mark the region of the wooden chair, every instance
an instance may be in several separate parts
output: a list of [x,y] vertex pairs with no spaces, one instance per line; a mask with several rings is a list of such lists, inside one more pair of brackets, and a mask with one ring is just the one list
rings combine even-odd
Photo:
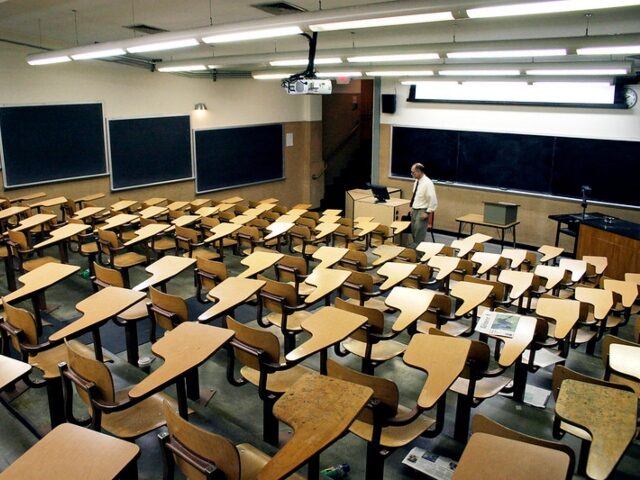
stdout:
[[[230,480],[237,480],[257,478],[258,473],[271,458],[253,445],[246,443],[235,445],[226,438],[222,436],[199,427],[180,417],[177,413],[166,401],[163,406],[168,432],[164,432],[158,435],[162,449],[163,461],[163,480],[173,480],[176,465],[185,477],[189,479],[205,479],[224,478]],[[300,475],[293,475],[289,478],[301,480]]]
[[365,252],[356,250],[349,250],[340,260],[338,264],[342,267],[350,270],[362,272],[370,272],[375,284],[379,284],[383,282],[383,278],[373,271],[377,267],[369,264],[369,260],[367,255]]
[[[94,263],[100,250],[98,242],[95,233],[91,232],[92,233],[80,233],[70,238],[69,243],[69,249],[74,252],[78,253],[82,256],[87,257],[88,261],[88,267],[92,276],[94,275]],[[81,220],[69,218],[67,223],[84,224]],[[72,247],[75,243],[76,247]]]
[[356,331],[346,340],[341,343],[345,351],[340,349],[340,344],[335,344],[335,353],[340,356],[346,356],[349,352],[362,359],[361,369],[362,373],[373,375],[376,367],[393,358],[402,355],[407,346],[400,342],[393,340],[400,332],[385,332],[384,315],[380,310],[353,304],[337,298],[334,307],[350,312],[366,316],[367,320],[365,327]]
[[[204,238],[206,238],[212,235],[210,231],[212,228],[220,224],[221,220],[216,217],[202,217],[200,223],[200,228]],[[217,247],[220,258],[222,261],[224,254],[224,248],[229,247],[235,248],[238,242],[233,238],[229,237],[225,237],[218,241],[218,247]]]
[[[98,229],[98,240],[101,254],[98,257],[99,263],[104,266],[111,266],[122,273],[126,288],[130,288],[129,275],[128,270],[137,265],[147,264],[149,260],[147,256],[139,254],[135,252],[129,252],[122,244],[114,231]],[[103,260],[106,255],[107,261]]]
[[315,288],[303,282],[307,277],[309,272],[307,263],[304,258],[298,256],[286,255],[274,265],[276,280],[280,282],[288,283],[294,286],[298,297],[298,303],[300,303],[302,298],[310,294]]
[[[231,348],[228,348],[227,379],[233,386],[240,386],[249,382],[258,387],[258,394],[263,403],[263,439],[273,445],[278,445],[278,420],[273,414],[273,405],[280,396],[303,375],[313,371],[301,365],[293,365],[286,362],[281,356],[281,348],[277,337],[271,332],[242,324],[230,317],[226,317],[227,327],[235,332],[235,336],[230,343]],[[235,377],[235,362],[236,358],[242,366],[240,370],[240,378]]]
[[60,371],[62,375],[65,394],[65,408],[67,420],[73,423],[79,424],[83,423],[75,418],[73,408],[73,397],[72,384],[74,384],[77,393],[87,409],[90,416],[91,428],[97,431],[104,430],[117,437],[129,440],[133,440],[165,424],[162,408],[163,401],[175,402],[163,394],[156,394],[140,400],[128,397],[128,388],[117,392],[114,386],[112,374],[105,365],[83,354],[69,343],[66,343],[68,362],[60,364]]
[[374,286],[374,277],[366,272],[353,271],[344,283],[340,286],[340,295],[348,298],[347,302],[376,309],[384,313],[389,309],[384,303],[384,301],[377,298],[384,293]]
[[150,334],[152,343],[156,341],[156,327],[157,325],[167,331],[173,330],[178,324],[189,320],[189,314],[188,307],[184,299],[178,296],[165,293],[153,287],[149,288],[150,303],[148,306],[149,315],[152,322],[151,332]]
[[355,234],[352,226],[342,224],[332,233],[332,246],[342,247],[357,250],[366,250],[368,247],[364,237]]
[[611,335],[605,335],[602,344],[602,359],[605,369],[604,376],[604,380],[618,384],[626,385],[632,388],[638,397],[640,398],[640,381],[636,378],[612,370],[610,363],[610,351],[611,345],[616,344],[630,347],[640,349],[640,344]]
[[566,480],[573,478],[573,474],[575,467],[575,455],[572,448],[562,443],[535,437],[513,430],[498,423],[481,414],[476,414],[472,421],[472,433],[484,433],[531,444],[560,451],[566,454],[569,458],[569,465]]
[[[162,232],[152,237],[147,243],[148,248],[155,253],[157,259],[161,258],[169,251],[176,249],[176,242],[174,238],[170,233]],[[140,218],[140,223],[141,227],[154,224],[158,224],[161,223],[154,219],[150,219]]]
[[16,267],[18,272],[31,271],[47,263],[60,263],[60,260],[54,257],[48,256],[35,256],[37,252],[29,244],[26,236],[24,232],[20,231],[8,230],[8,244],[10,251],[12,257],[17,259],[18,263]]
[[263,236],[258,228],[244,225],[236,232],[235,238],[236,237],[238,253],[247,256],[253,253],[257,247],[260,247],[264,245]]
[[309,227],[302,225],[296,225],[290,229],[288,233],[289,241],[289,249],[290,253],[300,253],[307,263],[307,267],[312,256],[318,249],[320,244],[325,243],[323,239],[317,240]]
[[191,228],[176,226],[175,229],[175,248],[177,256],[182,252],[183,257],[200,259],[213,260],[220,258],[219,254],[211,249],[207,248],[201,236],[197,230]]
[[201,303],[208,303],[209,301],[206,297],[207,292],[218,284],[225,280],[228,276],[226,265],[222,261],[208,260],[204,258],[197,258],[194,272],[196,288],[196,299]]

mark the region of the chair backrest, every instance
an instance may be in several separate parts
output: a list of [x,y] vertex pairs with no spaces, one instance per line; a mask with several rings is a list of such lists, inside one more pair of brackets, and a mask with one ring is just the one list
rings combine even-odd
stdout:
[[432,268],[425,264],[418,263],[409,277],[402,281],[400,285],[411,288],[421,288],[421,283],[425,283],[431,278]]
[[[231,317],[226,316],[227,328],[235,332],[235,336],[232,342],[236,341],[264,352],[267,361],[278,364],[280,361],[280,344],[278,339],[273,333],[261,328],[251,327],[237,321]],[[243,364],[256,370],[260,370],[260,361],[258,357],[241,348],[234,347],[234,353],[236,358]]]
[[289,210],[290,209],[286,206],[282,205],[277,205],[271,210],[274,212],[280,215],[282,215],[286,214]]
[[140,217],[140,224],[142,227],[153,224],[157,224],[158,222],[154,219],[150,218],[146,218]]
[[109,254],[111,248],[118,248],[120,245],[117,235],[114,231],[108,230],[98,229],[98,236],[99,240],[103,253]]
[[280,302],[269,297],[273,296],[284,299],[284,305],[292,307],[296,306],[298,301],[295,287],[289,284],[272,280],[258,274],[257,279],[267,282],[260,292],[259,295],[263,306],[273,312],[280,313],[284,313]]
[[295,221],[296,225],[307,227],[310,231],[314,229],[316,227],[317,223],[314,219],[301,216]]
[[220,224],[220,220],[218,218],[214,217],[202,217],[200,220],[201,226],[207,228],[205,229],[210,229]]
[[280,215],[280,214],[274,211],[265,211],[259,216],[261,217],[268,221],[272,222],[276,220]]
[[228,222],[229,221],[236,216],[234,212],[230,210],[225,210],[227,211],[219,212],[218,215],[220,221],[224,221]]
[[419,317],[420,320],[437,325],[437,314],[446,317],[451,316],[454,307],[452,298],[445,294],[441,293],[436,293],[433,298],[427,311]]
[[[188,321],[188,308],[186,302],[180,297],[162,292],[153,287],[149,287],[149,292],[152,305],[171,314],[174,314],[177,320],[175,323],[180,323]],[[174,327],[174,323],[168,315],[154,310],[153,314],[156,321],[164,330],[172,330]]]
[[307,275],[308,271],[307,263],[305,261],[303,257],[288,255],[286,255],[278,261],[275,266],[276,280],[282,282],[296,282],[299,278],[300,275]]
[[8,234],[9,240],[13,243],[17,245],[18,252],[30,249],[28,243],[25,233],[21,231],[8,230]]
[[[69,369],[88,382],[94,383],[96,387],[96,394],[99,399],[111,403],[115,403],[115,390],[111,373],[104,363],[91,358],[86,357],[81,353],[71,344],[65,341],[67,352],[67,362]],[[93,410],[92,405],[88,393],[84,389],[77,387],[77,392],[83,402],[92,413]]]
[[311,240],[311,232],[309,228],[305,226],[301,225],[294,225],[289,231],[290,236],[290,240],[294,246],[295,245],[301,244],[303,240]]
[[480,278],[469,275],[465,275],[463,279],[464,281],[481,284],[492,286],[492,291],[490,295],[481,305],[489,307],[493,307],[494,301],[501,301],[506,300],[506,288],[505,284],[495,281]]
[[417,261],[417,251],[411,248],[404,248],[404,249],[397,257],[398,260],[404,261],[412,263],[416,263]]
[[319,212],[307,211],[301,215],[301,217],[310,218],[314,220],[317,223],[321,216]]
[[[353,304],[339,298],[336,298],[335,303],[336,308],[349,312],[365,316],[367,319],[367,323],[370,333],[382,334],[384,329],[384,314],[379,310],[363,306]],[[367,332],[362,328],[355,331],[350,337],[363,342],[367,342]]]
[[340,290],[342,295],[346,296],[346,297],[358,300],[363,301],[361,293],[369,293],[373,292],[373,278],[370,274],[363,272],[353,271],[342,286]]
[[552,376],[552,393],[555,401],[557,400],[562,382],[568,379],[580,381],[597,385],[620,389],[632,392],[634,391],[630,386],[617,384],[591,377],[572,370],[562,365],[557,364],[554,368]]
[[272,223],[267,220],[260,218],[255,218],[250,221],[246,224],[249,226],[255,227],[261,231],[263,231]]
[[[24,309],[15,307],[6,302],[3,301],[4,311],[4,320],[14,328],[22,330],[24,337],[24,341],[30,345],[34,345],[38,344],[38,337],[36,321],[32,313]],[[22,353],[21,343],[21,338],[15,335],[10,335],[10,339],[13,346],[16,351]]]
[[461,258],[456,269],[450,274],[450,279],[458,281],[463,280],[466,275],[473,275],[475,266],[471,260]]
[[235,212],[237,216],[241,214],[250,208],[246,205],[239,203],[234,205],[234,212]]
[[96,280],[96,285],[100,286],[98,287],[112,286],[124,288],[125,284],[124,279],[121,272],[115,269],[105,267],[101,265],[94,261],[94,268]]
[[366,253],[362,251],[353,250],[349,250],[342,258],[339,262],[341,266],[350,270],[358,271],[366,269],[368,265],[368,259]]
[[191,228],[176,226],[175,229],[175,235],[176,243],[179,249],[189,251],[190,244],[194,244],[199,242],[199,234],[197,230]]
[[[179,416],[165,399],[163,408],[171,441],[176,441],[184,448],[204,461],[212,463],[224,474],[224,478],[231,480],[241,480],[241,467],[240,456],[236,447],[226,438],[198,427]],[[175,455],[175,461],[182,473],[189,479],[206,479],[207,477],[182,457]]]
[[196,261],[196,267],[199,272],[215,276],[215,279],[207,278],[207,276],[200,275],[200,280],[203,288],[210,290],[217,284],[225,280],[228,276],[226,265],[222,262],[198,257]]

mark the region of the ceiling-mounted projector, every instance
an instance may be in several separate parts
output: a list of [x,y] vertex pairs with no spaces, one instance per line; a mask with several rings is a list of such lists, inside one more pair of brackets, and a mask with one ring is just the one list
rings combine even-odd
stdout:
[[300,77],[293,77],[283,80],[282,85],[287,94],[331,94],[332,90],[332,85],[331,80],[327,79],[308,78]]

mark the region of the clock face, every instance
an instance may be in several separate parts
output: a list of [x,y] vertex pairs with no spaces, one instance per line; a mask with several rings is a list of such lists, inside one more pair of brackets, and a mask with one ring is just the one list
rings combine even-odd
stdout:
[[626,89],[625,87],[623,94],[625,102],[625,103],[629,109],[635,106],[637,102],[638,98],[638,96],[636,92],[632,89],[627,87]]

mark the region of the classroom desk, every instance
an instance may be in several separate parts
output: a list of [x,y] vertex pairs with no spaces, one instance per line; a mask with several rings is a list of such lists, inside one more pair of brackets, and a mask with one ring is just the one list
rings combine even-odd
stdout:
[[608,265],[608,258],[605,256],[596,256],[584,255],[580,258],[588,264],[594,266],[595,272],[598,275],[602,275],[607,267]]
[[441,252],[445,245],[441,243],[425,242],[420,242],[416,247],[416,251],[423,252],[423,256],[420,259],[421,262],[428,262],[432,257],[437,255]]
[[[542,297],[538,299],[535,311],[537,315],[550,320],[554,322],[553,332],[549,332],[555,339],[560,340],[566,339],[570,333],[575,327],[580,315],[580,302],[576,300],[568,299],[550,298]],[[569,342],[565,340],[563,348],[563,354],[568,354],[569,348]]]
[[319,223],[314,229],[315,233],[315,239],[318,240],[322,239],[334,233],[341,225],[337,223]]
[[186,209],[190,204],[186,201],[175,201],[167,205],[167,209],[170,211],[174,211]]
[[271,197],[257,201],[259,202],[256,203],[261,204],[277,204],[279,201],[279,199]]
[[403,331],[410,326],[427,311],[436,293],[435,291],[426,289],[419,290],[406,287],[396,286],[391,291],[385,300],[385,305],[399,310],[400,312],[392,326],[392,331],[397,332]]
[[187,394],[185,383],[186,377],[192,372],[193,383],[192,387],[194,391],[192,397],[197,395],[199,388],[197,381],[197,368],[212,356],[234,336],[234,332],[228,329],[205,325],[194,322],[185,322],[180,324],[172,330],[166,332],[164,336],[152,345],[151,349],[154,354],[164,360],[163,364],[131,389],[128,394],[131,399],[143,399],[162,390],[172,383],[176,383],[179,413],[184,419],[188,418]]
[[[32,369],[31,365],[27,363],[4,355],[0,355],[0,393],[16,382],[24,379],[28,376]],[[9,402],[4,400],[0,394],[0,402],[9,412],[13,416],[29,430],[36,438],[40,439],[41,435],[30,422],[11,406]]]
[[93,336],[96,359],[102,361],[103,355],[99,329],[101,325],[146,297],[145,293],[118,287],[109,286],[93,294],[76,304],[76,309],[84,315],[51,335],[48,340],[55,342],[81,335],[91,330]]
[[639,293],[638,284],[635,282],[627,280],[616,280],[608,278],[605,278],[602,286],[603,288],[619,295],[621,299],[621,304],[624,310],[624,317],[628,322],[631,312],[631,308],[638,297]]
[[79,220],[83,221],[88,218],[90,218],[106,210],[105,207],[86,207],[82,209],[75,212],[72,218],[75,220]]
[[217,205],[218,211],[218,212],[222,212],[235,208],[235,204],[231,203],[223,202]]
[[410,276],[418,265],[418,264],[402,262],[386,262],[378,269],[377,274],[382,277],[386,277],[384,281],[379,287],[380,291],[386,291],[392,288]]
[[111,211],[115,212],[119,212],[130,209],[138,203],[137,201],[129,200],[121,200],[109,206]]
[[262,213],[269,211],[273,209],[277,206],[277,202],[275,203],[259,203],[254,209]]
[[492,268],[496,267],[501,258],[500,254],[485,252],[474,252],[471,258],[471,261],[478,264],[477,275],[483,275],[489,272]]
[[237,196],[233,196],[233,197],[226,198],[220,201],[220,203],[225,204],[236,204],[242,202],[244,199],[241,197]]
[[210,229],[210,233],[214,234],[208,237],[203,242],[208,243],[214,242],[218,240],[222,240],[223,238],[228,236],[234,233],[239,230],[243,226],[227,222],[216,225]]
[[135,231],[134,233],[136,236],[130,240],[124,243],[124,247],[129,247],[141,242],[145,241],[165,231],[171,227],[167,224],[157,223],[147,225]]
[[258,475],[258,480],[273,480],[287,477],[308,462],[307,479],[317,480],[319,476],[319,454],[336,440],[343,435],[373,395],[373,390],[368,387],[325,376],[306,374],[297,381],[275,404],[273,408],[274,415],[293,429],[293,436],[262,469]]
[[140,202],[143,204],[147,206],[147,207],[156,206],[163,203],[167,202],[167,199],[162,197],[153,197]]
[[479,283],[465,281],[461,281],[452,286],[450,294],[456,298],[462,300],[462,304],[458,306],[455,312],[455,317],[461,317],[474,310],[473,317],[473,324],[475,328],[475,321],[477,316],[475,310],[480,305],[487,300],[492,291],[493,286]]
[[312,254],[312,258],[321,262],[314,268],[314,271],[317,271],[321,269],[326,269],[330,268],[337,263],[349,252],[349,248],[322,246]]
[[547,245],[542,245],[537,251],[542,254],[542,256],[539,261],[539,263],[544,264],[556,259],[560,255],[564,252],[564,248]]
[[202,198],[204,199],[196,199],[190,202],[190,205],[194,208],[199,208],[209,206],[212,200],[207,198]]
[[149,206],[136,213],[142,218],[147,219],[152,219],[156,217],[160,216],[169,212],[169,210],[167,207],[159,206]]
[[497,478],[515,480],[536,480],[541,477],[551,480],[565,480],[570,466],[570,459],[568,455],[561,451],[485,433],[478,432],[473,434],[466,445],[457,467],[453,475],[453,480],[473,480],[483,478]]
[[309,210],[305,208],[296,208],[294,205],[294,207],[286,212],[286,215],[295,215],[298,217],[302,216],[304,214]]
[[427,263],[428,266],[437,270],[436,281],[441,281],[447,279],[452,272],[457,268],[460,262],[460,259],[456,257],[450,257],[446,256],[436,255],[430,259]]
[[640,346],[625,345],[613,343],[609,347],[609,365],[612,370],[623,375],[633,377],[637,380],[640,380]]
[[65,423],[58,426],[29,449],[2,473],[3,480],[19,480],[44,478],[51,479],[76,479],[111,480],[115,478],[130,479],[137,478],[137,470],[136,461],[140,454],[140,449],[135,443],[126,441],[86,428],[69,423]]
[[564,277],[565,271],[564,269],[556,266],[542,265],[537,265],[534,270],[534,274],[547,280],[544,288],[549,291],[555,289]]
[[99,228],[103,230],[108,230],[116,228],[139,221],[139,217],[137,215],[129,214],[118,214],[105,219],[105,224]]
[[374,218],[373,216],[362,216],[358,217],[353,220],[353,224],[356,225],[359,223],[366,223],[373,222]]
[[183,215],[172,220],[171,223],[172,225],[182,227],[186,227],[191,225],[199,221],[202,217],[197,214],[193,215]]
[[12,204],[16,202],[19,202],[33,200],[39,198],[45,197],[48,195],[44,192],[35,192],[37,193],[27,194],[11,198],[9,201]]
[[252,214],[247,215],[241,214],[243,215],[238,215],[234,217],[229,220],[230,223],[242,226],[257,218],[257,215],[250,215]]
[[637,412],[637,398],[634,393],[608,387],[567,379],[562,382],[555,408],[556,415],[564,422],[588,430],[592,438],[587,458],[586,473],[591,479],[601,479],[608,478],[613,471],[616,465],[635,436]]
[[90,229],[90,225],[82,224],[70,223],[49,232],[50,237],[40,242],[32,247],[35,250],[42,249],[55,244],[58,244],[60,257],[62,263],[68,263],[68,256],[65,241],[72,237]]
[[327,209],[322,212],[323,215],[335,216],[339,216],[342,212],[342,210],[340,209]]
[[359,237],[364,237],[368,235],[376,229],[380,224],[379,222],[374,222],[371,221],[367,222],[361,222],[355,225],[354,224],[354,229],[360,230],[355,234]]
[[0,210],[0,233],[3,233],[5,231],[7,222],[11,217],[16,216],[28,211],[30,207],[20,206],[13,206],[6,209]]
[[292,214],[286,213],[288,214],[280,215],[277,219],[276,217],[275,222],[288,223],[295,223],[300,218],[300,214]]
[[274,252],[256,251],[241,260],[240,264],[247,266],[248,268],[238,274],[238,278],[250,278],[260,273],[269,268],[283,258],[285,254]]
[[143,291],[153,286],[161,285],[182,272],[191,266],[196,263],[196,258],[191,258],[166,255],[156,261],[145,268],[145,271],[153,275],[132,288],[132,290],[139,291]]
[[55,214],[38,214],[28,217],[21,221],[18,226],[11,230],[18,231],[29,230],[33,228],[51,221],[57,218]]
[[579,282],[582,278],[586,272],[587,266],[586,261],[566,258],[561,258],[559,262],[559,267],[565,269],[571,273],[571,282]]
[[265,227],[270,233],[266,236],[264,238],[265,241],[273,239],[285,234],[292,228],[295,226],[295,223],[283,222],[275,222]]
[[485,222],[482,214],[469,214],[456,218],[456,220],[459,224],[457,238],[459,238],[462,232],[463,227],[466,223],[470,225],[470,234],[473,234],[474,225],[483,226],[497,229],[501,231],[501,246],[504,247],[504,243],[505,233],[507,230],[511,230],[513,239],[513,246],[515,249],[516,243],[516,227],[521,222],[517,221],[513,222],[504,225],[486,222]]
[[526,292],[531,288],[534,277],[534,273],[515,270],[502,270],[498,276],[498,282],[502,283],[511,287],[509,291],[509,298],[513,301],[518,301],[518,308],[522,310],[523,299]]
[[573,255],[575,256],[577,249],[579,234],[579,227],[582,222],[589,219],[604,219],[607,215],[597,212],[592,213],[585,213],[583,217],[583,213],[561,214],[557,214],[549,215],[548,218],[556,222],[556,232],[554,246],[558,246],[561,233],[569,236],[574,237],[574,242]]
[[330,295],[333,291],[338,289],[348,278],[352,272],[345,270],[335,270],[326,268],[320,269],[317,268],[305,279],[304,284],[316,287],[305,299],[305,304],[310,305],[321,299]]
[[392,222],[389,226],[393,231],[393,236],[400,234],[406,230],[410,227],[411,223],[410,221],[406,221],[399,220]]
[[233,277],[229,277],[217,285],[207,293],[207,299],[217,302],[198,317],[198,321],[205,323],[212,321],[219,316],[228,313],[233,316],[233,310],[238,306],[244,303],[261,289],[265,285],[265,281],[243,278]]
[[503,248],[503,249],[500,255],[504,258],[510,260],[509,268],[514,270],[519,268],[520,266],[526,259],[527,250],[521,249]]
[[94,194],[90,194],[80,198],[74,200],[74,203],[80,206],[81,206],[86,202],[92,202],[94,201],[105,197],[105,193],[98,193]]
[[372,262],[372,266],[377,266],[382,265],[387,262],[392,260],[404,251],[404,247],[393,245],[381,245],[373,249],[371,253],[379,257]]
[[291,210],[298,210],[296,209],[303,210],[309,210],[314,205],[307,203],[299,203],[292,206]]
[[464,238],[464,239],[451,241],[451,247],[458,250],[456,256],[460,258],[464,257],[475,248],[476,243],[483,243],[488,241],[493,238],[489,236],[481,233],[476,233]]
[[319,218],[318,222],[321,223],[338,223],[341,218],[340,216],[336,215],[328,215],[326,214]]
[[62,196],[49,199],[30,205],[31,208],[36,208],[39,213],[41,207],[53,207],[61,205],[66,203],[67,201],[66,197]]
[[203,217],[208,217],[217,214],[219,210],[219,206],[205,206],[198,208],[194,213]]

